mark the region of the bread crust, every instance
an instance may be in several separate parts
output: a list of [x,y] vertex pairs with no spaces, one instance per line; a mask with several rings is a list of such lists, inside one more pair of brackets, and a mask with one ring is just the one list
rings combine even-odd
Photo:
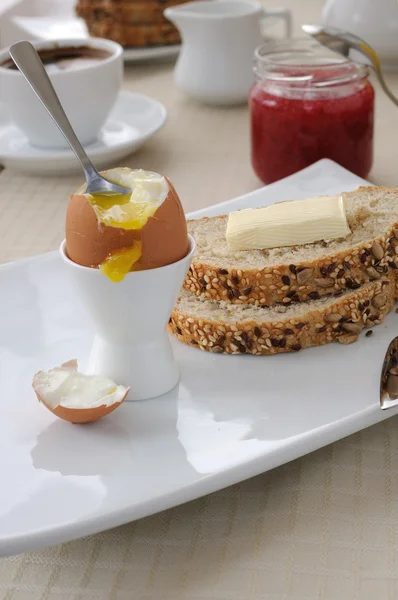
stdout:
[[[276,320],[255,320],[232,323],[206,318],[199,318],[177,304],[172,314],[169,324],[169,330],[181,341],[192,346],[215,353],[267,355],[295,351],[336,341],[346,344],[356,341],[362,329],[371,327],[380,323],[388,312],[393,308],[395,296],[395,274],[391,270],[378,280],[337,298],[325,308],[316,306],[316,302],[308,302],[308,312],[295,317],[282,315]],[[222,303],[219,309],[222,313]]]

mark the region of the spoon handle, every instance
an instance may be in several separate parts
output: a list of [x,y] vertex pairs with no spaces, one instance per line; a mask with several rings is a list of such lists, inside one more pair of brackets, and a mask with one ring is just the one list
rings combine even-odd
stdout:
[[383,76],[381,71],[375,68],[374,69],[379,80],[379,82],[382,88],[387,95],[393,103],[397,106],[398,106],[398,100],[391,91],[386,84]]
[[372,47],[365,42],[361,40],[355,43],[356,49],[369,59],[378,78],[381,86],[384,91],[393,103],[398,107],[398,100],[388,87],[385,81],[381,68],[380,62],[377,54]]
[[57,95],[39,56],[32,44],[26,41],[21,41],[12,45],[9,52],[14,62],[61,132],[68,142],[83,168],[87,181],[96,172],[94,167],[78,139],[65,113]]
[[370,45],[360,38],[348,33],[344,33],[345,40],[348,41],[351,47],[363,54],[370,62],[376,74],[380,84],[383,90],[393,103],[398,107],[398,100],[386,84],[381,67],[379,58],[376,52]]

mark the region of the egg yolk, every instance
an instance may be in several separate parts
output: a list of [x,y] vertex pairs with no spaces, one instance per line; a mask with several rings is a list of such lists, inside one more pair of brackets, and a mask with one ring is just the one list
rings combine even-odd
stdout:
[[[140,230],[145,226],[149,218],[153,217],[165,195],[165,179],[145,171],[135,171],[131,193],[126,195],[116,194],[86,195],[99,221],[108,226],[126,230]],[[119,282],[132,270],[142,254],[142,247],[140,242],[136,242],[132,248],[124,249],[109,256],[99,269],[113,282]]]
[[106,195],[89,195],[88,198],[96,214],[98,220],[102,222],[106,225],[129,230],[140,230],[154,214],[158,208],[158,204],[153,202],[146,198],[146,191],[142,188],[136,188],[131,194],[125,195],[120,194]]
[[113,282],[121,282],[128,272],[132,271],[135,264],[141,257],[142,251],[141,243],[137,241],[132,248],[123,250],[112,254],[105,260],[100,267],[100,271],[108,277]]

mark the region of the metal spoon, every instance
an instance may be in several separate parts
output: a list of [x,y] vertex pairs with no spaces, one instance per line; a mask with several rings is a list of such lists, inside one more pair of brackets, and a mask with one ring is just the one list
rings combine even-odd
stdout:
[[384,91],[394,104],[398,106],[398,100],[388,87],[385,81],[381,70],[380,61],[377,54],[373,48],[358,36],[332,27],[324,27],[317,25],[306,24],[302,26],[303,31],[314,38],[317,42],[327,47],[331,50],[341,54],[346,57],[349,57],[350,49],[356,50],[368,58],[375,71],[381,85]]
[[395,337],[389,345],[383,363],[380,384],[380,404],[382,410],[398,406],[398,337]]
[[12,59],[35,93],[69,144],[82,166],[86,179],[86,193],[95,194],[131,194],[131,189],[110,182],[99,174],[88,157],[77,137],[66,115],[40,58],[32,44],[26,41],[22,41],[11,46],[9,52]]

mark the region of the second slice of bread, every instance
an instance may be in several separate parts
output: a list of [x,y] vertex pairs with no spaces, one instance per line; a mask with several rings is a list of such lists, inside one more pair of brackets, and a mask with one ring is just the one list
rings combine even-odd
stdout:
[[251,304],[255,306],[272,306],[278,303],[291,304],[334,294],[345,289],[356,289],[364,283],[378,280],[387,273],[388,268],[396,269],[398,265],[398,190],[381,187],[362,187],[355,191],[345,194],[347,217],[351,232],[346,238],[294,247],[285,247],[266,250],[245,251],[232,253],[227,250],[226,236],[227,216],[193,220],[189,222],[189,230],[195,239],[197,248],[190,270],[184,284],[185,289],[206,299],[222,300],[235,304]]
[[265,308],[247,305],[236,305],[222,301],[205,300],[184,290],[170,318],[169,328],[180,341],[204,350],[221,353],[267,355],[298,350],[335,341],[347,344],[355,341],[363,328],[378,324],[393,307],[395,292],[395,275],[390,271],[387,275],[383,275],[378,281],[366,283],[357,290],[346,291],[337,296],[331,296],[287,306],[280,305],[270,308]]

